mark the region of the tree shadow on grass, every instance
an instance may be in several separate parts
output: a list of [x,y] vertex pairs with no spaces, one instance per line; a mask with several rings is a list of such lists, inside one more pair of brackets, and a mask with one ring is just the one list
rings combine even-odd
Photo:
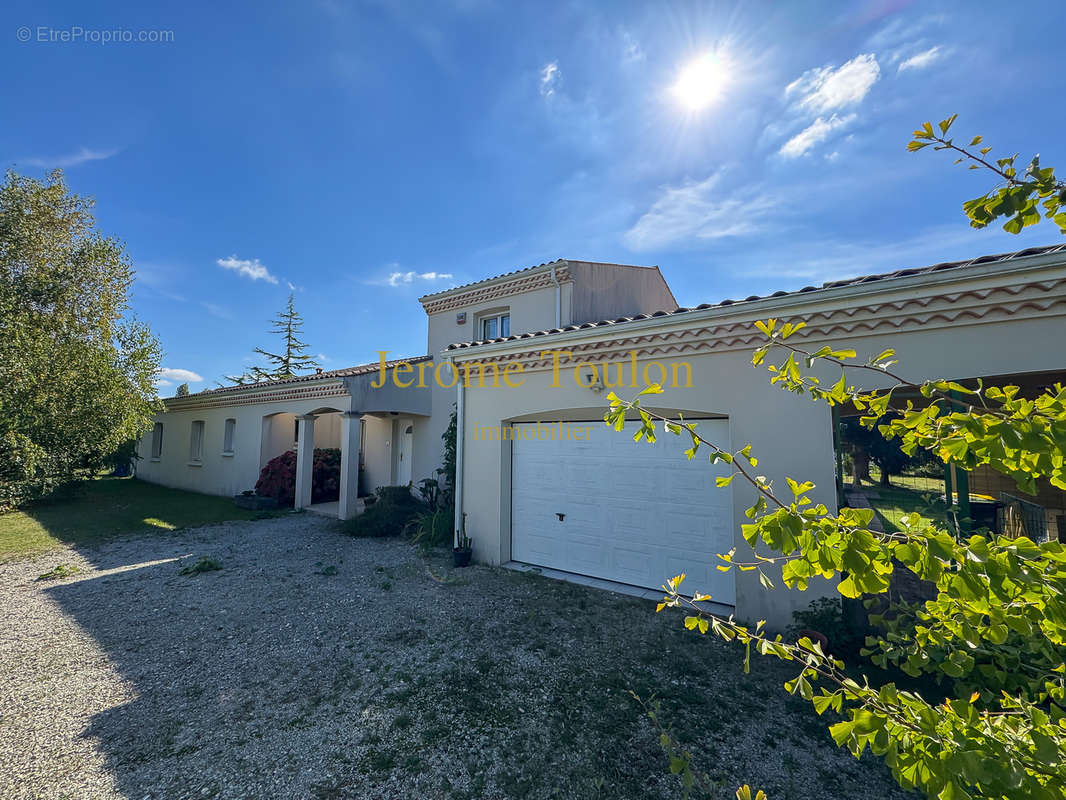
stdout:
[[101,564],[99,545],[123,536],[157,533],[163,535],[179,529],[230,521],[261,519],[270,515],[238,508],[230,498],[172,489],[132,478],[100,477],[70,485],[49,498],[31,503],[21,510],[0,517],[0,558],[45,553],[64,545],[73,545],[80,554],[99,568],[110,568],[119,565],[111,562]]

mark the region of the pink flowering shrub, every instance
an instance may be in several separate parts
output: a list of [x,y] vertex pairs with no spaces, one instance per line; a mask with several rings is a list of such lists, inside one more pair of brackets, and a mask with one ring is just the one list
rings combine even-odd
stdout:
[[[281,506],[293,505],[295,498],[296,469],[297,457],[295,451],[290,450],[270,460],[263,468],[255,487],[256,493],[261,496],[274,497]],[[312,498],[313,503],[334,501],[339,499],[339,491],[341,452],[338,448],[321,448],[314,451]]]

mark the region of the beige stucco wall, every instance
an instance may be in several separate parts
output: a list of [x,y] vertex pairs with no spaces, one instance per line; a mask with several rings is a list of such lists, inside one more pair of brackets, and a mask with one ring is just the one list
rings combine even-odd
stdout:
[[[152,432],[146,433],[138,443],[137,477],[164,485],[208,494],[231,495],[253,489],[264,461],[293,447],[293,415],[343,408],[348,398],[333,397],[324,399],[304,399],[281,402],[175,410],[157,415],[155,419],[164,424],[162,456],[157,461],[151,458]],[[339,447],[340,414],[326,412],[316,419],[316,447]],[[205,424],[202,460],[198,466],[189,463],[189,447],[192,421],[202,420]],[[222,456],[225,421],[228,417],[236,419],[233,455]]]
[[365,437],[363,448],[365,470],[360,491],[370,492],[376,487],[391,484],[393,478],[391,457],[392,453],[393,425],[391,418],[374,415],[363,416]]
[[[506,309],[510,316],[510,329],[513,334],[554,328],[556,315],[556,291],[554,285],[428,315],[427,336],[428,352],[434,355],[434,364],[444,364],[441,371],[443,384],[451,383],[450,370],[440,353],[449,344],[477,339],[480,316]],[[456,387],[443,387],[432,380],[432,416],[415,420],[413,472],[413,482],[416,486],[422,478],[436,478],[436,470],[442,466],[443,452],[442,436],[448,425],[451,411],[456,402]],[[563,325],[570,324],[570,307],[573,285],[569,282],[560,282]],[[466,312],[466,323],[461,325],[456,322],[457,315]]]
[[[566,261],[569,277],[559,281],[559,312],[562,326],[674,308],[676,303],[658,268],[651,268],[577,261]],[[441,351],[452,343],[477,340],[479,336],[479,321],[482,316],[507,311],[510,315],[510,332],[516,334],[556,328],[556,286],[549,285],[428,315],[427,346],[436,363],[442,362]],[[418,421],[415,427],[415,484],[422,477],[435,477],[435,472],[441,465],[443,450],[441,437],[448,425],[450,413],[456,401],[456,388],[443,388],[434,381],[432,392],[432,418]],[[466,313],[466,323],[458,324],[457,318],[458,313]],[[445,367],[445,383],[451,382]]]
[[574,278],[574,286],[572,310],[574,323],[579,323],[630,316],[658,311],[673,311],[678,305],[658,268],[572,261],[568,261],[569,269]]
[[[536,341],[537,350],[602,345],[605,352],[624,350],[628,336],[635,347],[657,348],[666,355],[642,357],[639,362],[682,360],[692,364],[693,388],[671,388],[651,401],[657,407],[728,416],[734,448],[751,442],[761,472],[785,489],[784,476],[815,481],[814,500],[835,508],[831,419],[829,408],[771,386],[767,371],[751,367],[750,352],[762,340],[751,323],[769,317],[809,320],[811,327],[791,341],[811,351],[825,343],[855,348],[864,359],[892,346],[897,352],[900,373],[915,381],[937,377],[964,378],[1066,368],[1066,266],[1039,258],[1006,265],[977,266],[946,273],[846,287],[741,304],[614,327],[567,333]],[[593,418],[605,408],[604,395],[576,386],[569,372],[562,373],[559,387],[551,387],[552,374],[542,368],[527,372],[521,388],[468,388],[466,396],[463,505],[477,558],[495,564],[509,560],[509,443],[474,441],[473,425],[500,425],[516,418]],[[792,612],[831,588],[823,582],[805,593],[762,589],[755,573],[737,573],[737,614],[746,619],[766,619],[777,628],[788,624]],[[737,554],[750,553],[739,532],[755,492],[739,479],[732,486]],[[461,352],[463,360],[517,354],[521,345],[493,345]],[[882,377],[861,372],[854,379],[867,386],[886,383]],[[822,379],[839,377],[839,371],[821,370]],[[638,389],[617,392],[631,397]]]

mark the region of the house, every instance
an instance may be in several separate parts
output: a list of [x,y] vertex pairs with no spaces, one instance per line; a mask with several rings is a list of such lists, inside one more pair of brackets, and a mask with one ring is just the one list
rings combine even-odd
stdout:
[[444,433],[454,406],[456,380],[448,360],[436,357],[448,344],[465,339],[490,338],[585,323],[613,315],[648,313],[677,304],[658,268],[560,259],[419,298],[427,316],[427,354],[414,358],[395,358],[383,349],[378,362],[275,381],[232,386],[166,399],[152,431],[139,441],[137,477],[168,486],[212,494],[233,495],[253,488],[265,463],[290,449],[297,452],[296,508],[312,507],[314,448],[340,448],[342,457],[339,501],[323,509],[345,520],[360,510],[358,498],[383,485],[417,485],[424,478],[434,478],[442,462]]
[[[464,515],[476,558],[485,562],[531,564],[550,574],[586,576],[601,586],[658,588],[667,577],[686,572],[686,589],[707,592],[722,609],[781,628],[820,592],[832,592],[827,582],[804,593],[763,589],[755,572],[719,572],[717,555],[736,547],[738,560],[751,560],[751,550],[740,535],[755,489],[741,479],[720,490],[713,479],[729,472],[700,454],[688,461],[685,441],[663,433],[653,445],[632,441],[633,424],[622,434],[602,424],[607,390],[632,399],[646,382],[662,382],[664,393],[642,399],[662,413],[699,422],[699,432],[721,446],[736,450],[750,443],[761,473],[787,492],[785,476],[817,483],[811,499],[836,509],[833,414],[827,405],[771,387],[765,366],[752,368],[751,351],[765,340],[752,323],[771,317],[808,323],[790,342],[813,352],[824,344],[854,349],[865,359],[893,347],[899,362],[895,369],[914,382],[934,377],[1048,385],[1066,378],[1066,244],[808,286],[800,290],[643,314],[449,345],[442,353],[462,369],[470,362],[512,369],[512,387],[459,386],[460,440],[457,515]],[[854,379],[863,386],[889,385],[884,377],[868,374]],[[835,381],[840,373],[822,370],[821,379]]]
[[473,540],[476,560],[537,570],[620,590],[655,592],[666,578],[685,571],[688,589],[708,592],[721,609],[780,627],[820,592],[831,593],[828,582],[803,594],[762,588],[754,572],[719,572],[717,554],[736,548],[739,559],[752,553],[739,533],[754,491],[741,480],[717,489],[714,478],[728,473],[700,455],[689,462],[682,440],[665,434],[650,445],[602,425],[607,390],[631,398],[647,383],[661,383],[665,390],[650,406],[697,422],[704,437],[732,450],[750,443],[765,475],[782,487],[786,476],[817,483],[811,498],[837,508],[833,413],[825,406],[771,387],[765,369],[752,369],[750,352],[764,340],[752,323],[770,317],[807,321],[807,327],[789,341],[811,350],[829,342],[869,356],[895,348],[900,372],[915,382],[931,377],[1025,379],[1044,384],[1066,379],[1066,246],[1061,245],[846,280],[734,301],[679,308],[657,268],[559,260],[420,298],[429,320],[426,356],[366,365],[272,383],[221,389],[168,400],[154,431],[141,442],[141,478],[220,495],[252,487],[261,464],[288,448],[298,450],[299,476],[296,506],[311,505],[310,455],[314,446],[340,446],[343,456],[339,517],[357,513],[356,496],[376,486],[430,478],[441,461],[441,434],[457,408],[457,517]]

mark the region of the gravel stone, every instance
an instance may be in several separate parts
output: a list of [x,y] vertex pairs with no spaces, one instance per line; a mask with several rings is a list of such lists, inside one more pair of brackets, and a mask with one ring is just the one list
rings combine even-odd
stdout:
[[[450,568],[450,553],[426,557],[403,541],[354,539],[342,534],[337,522],[305,513],[254,522],[238,522],[130,538],[0,565],[0,798],[161,800],[175,798],[548,798],[680,798],[680,779],[670,775],[656,732],[628,693],[657,694],[665,719],[692,752],[694,764],[721,781],[720,797],[730,799],[740,782],[764,789],[771,798],[904,798],[881,763],[858,760],[832,745],[823,720],[780,688],[790,674],[784,666],[757,658],[750,675],[743,675],[737,648],[683,631],[676,615],[653,613],[655,604],[495,567]],[[222,570],[183,576],[178,571],[205,556],[220,560]],[[77,575],[47,582],[35,579],[62,563],[79,567]]]

